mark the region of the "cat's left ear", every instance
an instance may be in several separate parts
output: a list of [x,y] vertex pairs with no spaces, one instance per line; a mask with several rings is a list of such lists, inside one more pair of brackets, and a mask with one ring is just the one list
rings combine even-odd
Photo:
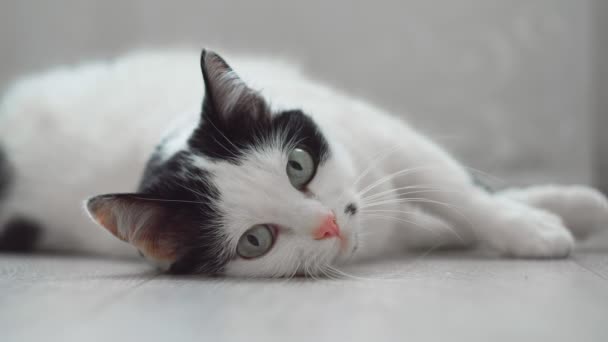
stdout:
[[183,203],[170,202],[140,194],[109,194],[94,197],[88,200],[85,205],[86,209],[93,220],[118,238],[133,245],[149,260],[163,267],[168,267],[180,257],[179,252],[184,239],[188,238],[192,223]]
[[233,119],[250,119],[257,120],[265,118],[268,114],[268,110],[265,100],[260,96],[258,92],[250,88],[236,73],[226,62],[225,60],[213,51],[203,50],[200,59],[201,67],[205,88],[205,96],[203,106],[203,116],[209,116],[213,119],[218,119],[220,124],[225,123]]

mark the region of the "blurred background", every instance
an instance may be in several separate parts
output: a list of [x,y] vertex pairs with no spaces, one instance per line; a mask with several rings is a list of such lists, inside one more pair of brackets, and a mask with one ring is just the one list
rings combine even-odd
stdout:
[[500,187],[504,183],[526,184],[535,182],[592,183],[608,189],[608,137],[604,132],[608,125],[608,24],[600,19],[608,14],[608,0],[479,0],[439,1],[417,0],[385,1],[314,0],[294,2],[265,0],[251,1],[228,1],[60,0],[48,1],[2,0],[0,4],[0,90],[4,91],[19,77],[59,65],[81,63],[89,59],[113,58],[130,51],[143,48],[165,49],[178,46],[214,46],[226,50],[284,57],[298,62],[315,78],[361,97],[404,117],[463,159],[467,165],[497,176],[486,180]]

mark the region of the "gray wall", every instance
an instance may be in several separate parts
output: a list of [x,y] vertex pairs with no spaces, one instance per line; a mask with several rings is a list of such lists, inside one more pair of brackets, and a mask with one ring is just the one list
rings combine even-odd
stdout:
[[58,64],[73,63],[92,57],[111,57],[138,47],[161,47],[184,44],[200,46],[217,45],[231,49],[281,55],[298,60],[316,77],[371,100],[401,115],[408,113],[411,121],[446,145],[469,165],[493,174],[509,183],[556,182],[590,182],[593,174],[600,175],[608,167],[592,155],[606,153],[608,148],[590,139],[591,128],[606,127],[606,116],[593,108],[608,108],[598,87],[601,82],[593,68],[600,68],[593,40],[601,37],[591,33],[599,6],[606,13],[606,1],[593,7],[592,0],[479,0],[441,1],[414,0],[392,1],[301,1],[290,4],[276,0],[208,2],[195,0],[177,2],[134,0],[32,1],[5,0],[0,3],[0,45],[2,49],[0,68],[0,87],[5,88],[16,76]]
[[608,13],[608,1],[600,0],[596,0],[594,9],[595,27],[595,67],[596,71],[595,76],[596,114],[595,137],[596,143],[595,147],[596,161],[595,175],[594,179],[604,192],[608,192],[608,20],[605,18]]

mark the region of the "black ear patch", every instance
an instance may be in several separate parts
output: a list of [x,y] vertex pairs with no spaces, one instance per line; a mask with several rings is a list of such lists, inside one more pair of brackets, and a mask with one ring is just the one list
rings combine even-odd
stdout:
[[201,67],[205,89],[201,118],[199,125],[190,138],[189,143],[193,150],[212,159],[229,161],[236,164],[244,149],[250,148],[251,143],[261,131],[270,124],[271,114],[265,101],[256,91],[248,87],[222,58],[212,51],[203,50],[201,56]]
[[239,120],[245,120],[258,121],[269,115],[267,106],[263,98],[254,90],[250,88],[224,60],[217,54],[211,51],[203,50],[201,54],[201,69],[203,77],[205,89],[205,96],[203,106],[203,118],[214,121],[215,125],[221,125],[230,121]]
[[270,144],[276,141],[276,137],[282,137],[287,140],[283,142],[284,148],[295,142],[306,147],[316,159],[316,163],[321,163],[327,158],[329,151],[327,143],[317,126],[312,119],[299,110],[292,110],[276,113],[272,113],[263,98],[254,90],[248,87],[219,55],[211,51],[203,50],[201,57],[201,66],[205,87],[205,97],[203,102],[201,120],[188,142],[193,152],[203,155],[211,159],[226,161],[237,164],[243,155],[249,150],[264,144]]

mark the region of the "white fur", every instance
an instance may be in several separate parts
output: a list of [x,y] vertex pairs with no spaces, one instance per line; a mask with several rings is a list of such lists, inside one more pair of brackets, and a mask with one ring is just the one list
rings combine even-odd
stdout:
[[[194,165],[210,170],[223,195],[220,209],[227,214],[223,223],[233,249],[243,232],[254,224],[275,223],[291,227],[290,231],[280,234],[274,248],[266,256],[253,260],[234,259],[227,266],[227,274],[253,276],[283,276],[307,270],[313,273],[331,272],[327,267],[354,257],[362,258],[397,252],[408,247],[435,247],[441,245],[469,245],[479,242],[501,253],[523,257],[559,257],[567,255],[573,247],[572,235],[565,225],[575,231],[585,231],[608,222],[608,210],[604,196],[587,188],[565,189],[557,187],[490,195],[473,186],[465,169],[435,144],[409,127],[404,122],[374,106],[308,79],[291,65],[270,59],[242,58],[223,56],[247,84],[267,98],[274,109],[300,108],[314,118],[330,145],[331,156],[309,185],[315,197],[309,198],[292,188],[284,174],[286,159],[275,147],[252,152],[240,166],[195,157]],[[17,213],[37,218],[49,229],[41,241],[44,248],[117,255],[133,255],[131,248],[92,224],[81,211],[81,201],[95,194],[134,191],[146,161],[163,134],[169,134],[161,154],[165,159],[186,147],[186,140],[199,119],[203,88],[198,62],[198,50],[133,54],[114,61],[52,71],[17,83],[6,96],[0,110],[0,145],[6,149],[17,171],[16,183],[7,202],[0,204],[0,222]],[[337,240],[313,240],[310,233],[329,211],[334,211],[348,245],[342,250]],[[343,213],[348,202],[359,203],[359,213],[351,217]]]

